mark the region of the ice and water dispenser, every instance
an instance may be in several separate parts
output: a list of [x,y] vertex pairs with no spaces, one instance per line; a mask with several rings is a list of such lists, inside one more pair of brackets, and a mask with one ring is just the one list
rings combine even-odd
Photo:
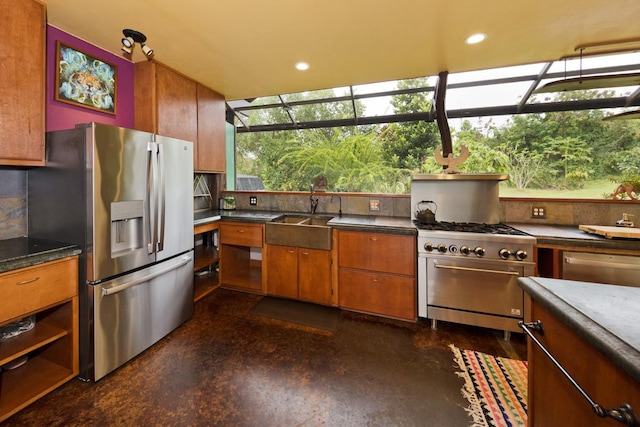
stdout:
[[137,200],[133,201],[123,201],[111,203],[111,252],[112,258],[117,257],[136,249],[142,248],[144,243],[144,223],[143,219],[144,215],[144,204],[142,200]]

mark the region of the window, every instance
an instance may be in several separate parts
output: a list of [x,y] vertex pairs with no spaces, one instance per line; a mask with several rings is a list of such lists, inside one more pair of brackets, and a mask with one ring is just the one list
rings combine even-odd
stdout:
[[[640,188],[640,120],[602,120],[609,116],[636,109],[640,102],[640,55],[625,53],[448,75],[446,98],[448,122],[452,132],[455,154],[463,144],[469,149],[469,157],[460,169],[472,173],[507,172],[511,178],[501,186],[501,196],[560,198],[609,198],[617,183],[637,180]],[[236,155],[237,173],[260,177],[267,191],[305,191],[318,176],[327,177],[329,191],[408,194],[412,172],[435,173],[442,171],[432,154],[441,141],[433,108],[437,75],[420,78],[355,86],[229,102],[237,130]],[[580,90],[557,89],[546,92],[542,88],[548,83],[562,81],[567,85],[571,78],[579,80]],[[600,75],[610,82],[613,75],[620,76],[615,84],[592,84],[591,79]]]

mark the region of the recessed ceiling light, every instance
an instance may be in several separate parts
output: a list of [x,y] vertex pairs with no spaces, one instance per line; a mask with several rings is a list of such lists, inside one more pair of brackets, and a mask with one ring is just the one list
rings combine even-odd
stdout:
[[296,69],[301,70],[301,71],[308,70],[310,66],[309,65],[308,63],[304,62],[299,62],[295,64]]
[[470,44],[475,44],[479,43],[483,41],[487,38],[487,34],[485,33],[477,33],[468,37],[465,41],[465,43]]

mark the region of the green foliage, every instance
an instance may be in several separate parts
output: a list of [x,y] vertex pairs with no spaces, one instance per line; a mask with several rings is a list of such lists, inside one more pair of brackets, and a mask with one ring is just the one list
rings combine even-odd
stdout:
[[[433,151],[440,143],[440,137],[436,122],[415,121],[414,122],[392,123],[385,128],[382,134],[384,155],[390,167],[405,169],[418,170],[420,166],[428,158],[433,156]],[[394,109],[395,114],[418,113],[428,112],[431,107],[431,102],[424,91],[420,93],[395,95],[390,102]],[[422,78],[406,81],[402,81],[398,83],[397,89],[408,89],[425,87],[428,79]]]
[[[260,176],[268,190],[291,191],[306,191],[317,176],[327,176],[330,191],[389,193],[408,193],[411,172],[439,173],[443,168],[436,163],[433,155],[435,148],[441,144],[439,132],[435,122],[417,121],[380,126],[315,129],[238,134],[236,158],[238,172]],[[504,125],[497,127],[490,122],[483,126],[474,126],[466,119],[454,134],[454,155],[459,156],[461,144],[469,148],[469,158],[459,169],[471,173],[509,173],[511,185],[517,190],[532,189],[554,189],[557,193],[589,187],[588,183],[622,175],[628,180],[640,176],[640,121],[602,121],[603,111],[572,111],[512,116]],[[351,102],[344,102],[295,106],[288,112],[283,109],[256,110],[249,119],[250,123],[280,123],[290,121],[289,112],[299,122],[344,118],[353,115]],[[393,96],[391,103],[397,114],[429,111],[431,102],[425,93]],[[331,98],[334,91],[293,94],[286,97],[286,102],[320,97]],[[573,100],[592,95],[579,91],[554,94],[548,101]],[[425,78],[400,83],[399,89],[425,87]],[[263,101],[277,104],[278,98]],[[355,106],[362,113],[364,107],[359,104]],[[595,97],[607,95],[601,91]]]

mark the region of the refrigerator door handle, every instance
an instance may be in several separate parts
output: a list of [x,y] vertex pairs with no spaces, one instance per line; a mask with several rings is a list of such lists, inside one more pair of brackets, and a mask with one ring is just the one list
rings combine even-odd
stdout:
[[158,149],[158,171],[159,187],[157,193],[156,191],[158,206],[157,212],[159,213],[159,238],[157,242],[157,250],[158,252],[162,251],[164,247],[165,229],[165,216],[166,210],[165,205],[166,201],[165,194],[164,157],[163,144],[156,144]]
[[151,254],[157,252],[158,232],[158,213],[157,180],[157,155],[158,147],[157,143],[149,141],[147,146],[148,154],[148,176],[147,189],[148,203],[149,225],[149,234],[148,253]]
[[179,268],[189,263],[191,259],[189,256],[184,256],[178,264],[173,264],[165,268],[151,274],[141,277],[129,282],[110,288],[102,288],[102,295],[105,296],[116,294],[134,286],[147,282],[153,279],[166,273]]

